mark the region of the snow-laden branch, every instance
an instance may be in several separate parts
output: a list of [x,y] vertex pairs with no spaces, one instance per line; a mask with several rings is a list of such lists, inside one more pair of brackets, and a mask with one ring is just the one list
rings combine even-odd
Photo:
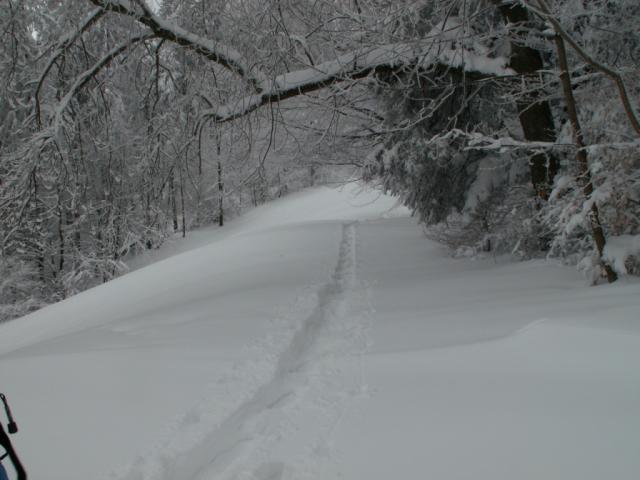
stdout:
[[94,8],[83,20],[80,24],[77,29],[68,33],[61,38],[55,47],[44,68],[39,77],[34,95],[36,114],[36,118],[39,125],[41,122],[41,111],[39,99],[40,92],[47,76],[54,64],[64,53],[82,34],[99,20],[104,15],[105,10],[101,8]]
[[97,62],[79,76],[67,92],[55,109],[55,116],[49,132],[44,132],[44,139],[53,137],[62,125],[64,113],[77,93],[81,89],[104,68],[110,64],[112,60],[132,46],[140,42],[154,38],[153,34],[145,34],[132,37],[109,51]]
[[467,145],[464,149],[471,150],[497,150],[499,151],[519,149],[532,150],[540,150],[542,151],[556,149],[575,149],[575,144],[571,143],[565,143],[538,141],[517,140],[511,137],[494,137],[481,134],[477,132],[467,132],[459,129],[455,129],[451,131],[458,137],[464,137],[467,141]]
[[258,68],[254,68],[241,53],[232,47],[197,35],[184,29],[172,22],[161,18],[152,11],[143,0],[133,2],[128,0],[89,0],[95,5],[105,10],[129,16],[150,29],[156,36],[167,40],[189,49],[230,70],[249,82],[257,92],[262,92],[268,80]]
[[594,153],[601,150],[635,150],[640,148],[640,140],[625,142],[613,142],[589,145],[579,148],[574,142],[568,143],[518,140],[511,137],[493,137],[474,132],[468,132],[458,129],[453,129],[447,134],[457,138],[464,137],[467,141],[466,150],[495,150],[499,151],[512,150],[535,150],[539,151],[560,150],[583,150],[589,153]]
[[452,16],[445,25],[433,31],[419,42],[399,43],[375,47],[365,47],[337,57],[336,59],[315,65],[308,68],[280,75],[269,81],[263,91],[205,111],[202,113],[203,120],[213,120],[220,123],[237,119],[265,105],[319,90],[338,82],[364,78],[371,74],[398,70],[403,68],[430,69],[439,66],[458,69],[481,77],[495,76],[500,77],[513,75],[514,71],[506,66],[507,62],[505,58],[491,58],[478,43],[471,46],[464,45],[456,38],[461,32],[462,25]]
[[549,7],[544,0],[537,0],[538,7],[532,5],[528,0],[523,3],[532,11],[548,22],[552,26],[555,33],[561,37],[576,53],[585,63],[609,77],[615,84],[622,104],[626,114],[635,132],[640,136],[640,121],[631,103],[625,83],[622,77],[618,72],[599,62],[577,43],[562,26],[558,20],[552,15]]

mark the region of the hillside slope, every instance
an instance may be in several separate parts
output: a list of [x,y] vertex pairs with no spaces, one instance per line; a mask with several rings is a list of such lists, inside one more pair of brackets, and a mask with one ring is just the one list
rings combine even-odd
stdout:
[[425,239],[408,212],[386,196],[352,186],[344,189],[316,188],[261,207],[223,229],[203,231],[164,254],[167,258],[24,318],[0,326],[0,389],[8,395],[22,430],[14,440],[33,479],[152,479],[253,480],[434,478],[441,479],[632,479],[640,469],[640,284],[627,280],[611,286],[587,287],[573,269],[541,261],[512,264],[496,260],[451,260],[441,247]]

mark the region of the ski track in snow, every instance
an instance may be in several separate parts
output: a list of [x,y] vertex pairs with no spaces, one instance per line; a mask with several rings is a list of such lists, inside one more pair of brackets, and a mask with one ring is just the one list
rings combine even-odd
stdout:
[[[235,366],[229,374],[215,381],[197,404],[171,423],[162,439],[123,470],[111,474],[108,478],[123,480],[276,480],[317,478],[326,464],[338,461],[331,449],[331,435],[345,414],[366,391],[363,377],[362,356],[369,347],[368,333],[370,305],[367,287],[357,280],[357,222],[343,224],[337,263],[331,279],[319,289],[300,295],[283,320],[274,323],[274,333],[246,350],[248,359]],[[278,459],[278,447],[286,443],[287,458]]]

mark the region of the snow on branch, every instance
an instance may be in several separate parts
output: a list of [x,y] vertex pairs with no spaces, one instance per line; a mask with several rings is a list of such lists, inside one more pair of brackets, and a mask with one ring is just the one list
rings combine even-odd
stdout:
[[517,149],[536,150],[565,149],[575,149],[575,144],[571,143],[562,143],[552,142],[519,140],[509,137],[494,137],[488,136],[475,132],[466,132],[458,129],[454,129],[456,136],[466,138],[468,143],[466,149],[485,150],[497,150],[501,151]]
[[151,10],[143,0],[138,0],[134,2],[126,0],[89,0],[96,5],[105,10],[129,16],[151,29],[156,36],[167,40],[194,51],[199,54],[237,74],[249,82],[257,92],[262,92],[266,83],[266,77],[258,70],[252,67],[240,52],[230,46],[199,36],[180,27],[172,22],[162,19]]
[[499,77],[510,76],[515,73],[506,66],[507,62],[505,58],[491,58],[480,44],[464,45],[457,38],[461,32],[462,24],[452,16],[444,25],[435,29],[423,39],[417,42],[392,44],[375,47],[366,47],[339,56],[335,59],[303,69],[279,75],[265,84],[266,88],[262,91],[205,111],[202,115],[203,120],[212,120],[220,123],[233,120],[248,114],[262,106],[322,89],[338,82],[361,79],[372,74],[399,70],[403,68],[414,68],[425,70],[438,66],[459,69],[469,74],[475,74],[481,77]]
[[39,125],[41,122],[41,111],[39,99],[40,92],[47,76],[53,66],[58,59],[82,34],[99,20],[104,15],[105,10],[101,8],[95,8],[85,17],[76,30],[70,32],[63,36],[55,47],[52,54],[48,60],[46,65],[39,77],[34,95],[36,113],[36,117]]
[[140,42],[152,39],[155,36],[151,34],[145,34],[132,37],[109,51],[97,62],[79,76],[57,106],[55,112],[55,118],[49,132],[44,132],[43,138],[52,138],[61,126],[63,121],[63,116],[71,101],[82,87],[99,73],[102,69],[110,64],[112,60],[132,46]]
[[626,262],[629,257],[640,255],[640,235],[622,235],[609,238],[603,253],[604,258],[610,262],[618,273],[623,274],[627,274]]
[[476,132],[468,132],[458,129],[452,129],[447,133],[458,138],[464,137],[467,141],[467,145],[466,150],[497,150],[501,152],[509,150],[534,150],[538,151],[559,150],[584,150],[591,154],[601,150],[634,150],[640,148],[640,140],[625,142],[613,142],[597,144],[593,144],[580,148],[573,143],[567,143],[536,141],[518,140],[511,137],[495,137],[489,136]]
[[587,64],[610,78],[615,84],[622,104],[625,112],[635,132],[640,136],[640,120],[633,107],[624,81],[622,77],[618,72],[607,66],[599,62],[576,42],[570,34],[565,30],[557,19],[551,14],[550,9],[545,0],[537,0],[538,7],[532,5],[529,0],[524,1],[525,6],[551,24],[555,33],[568,43],[581,59]]

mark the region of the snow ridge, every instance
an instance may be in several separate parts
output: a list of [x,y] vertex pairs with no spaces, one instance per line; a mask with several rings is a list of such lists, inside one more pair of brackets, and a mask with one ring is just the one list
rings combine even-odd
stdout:
[[[275,480],[293,478],[316,478],[320,467],[326,467],[327,457],[331,457],[330,443],[332,434],[347,410],[364,391],[361,358],[369,345],[367,333],[369,304],[364,286],[357,282],[357,223],[343,224],[336,267],[330,280],[315,292],[315,307],[305,313],[304,302],[294,308],[305,315],[295,329],[281,327],[280,337],[269,341],[258,349],[262,372],[256,371],[256,364],[237,373],[264,378],[248,395],[232,395],[238,402],[214,422],[209,411],[220,397],[230,397],[228,391],[220,395],[212,391],[208,400],[189,412],[168,432],[167,437],[122,474],[114,477],[125,480],[218,479]],[[279,450],[287,452],[282,461],[278,461]],[[240,388],[231,382],[230,389]]]

